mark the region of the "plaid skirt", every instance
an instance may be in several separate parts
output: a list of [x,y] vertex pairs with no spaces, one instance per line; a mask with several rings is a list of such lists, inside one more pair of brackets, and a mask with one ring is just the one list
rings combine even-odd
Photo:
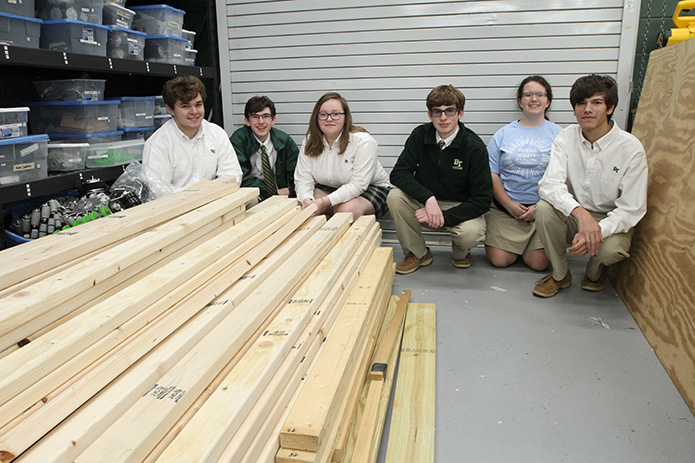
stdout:
[[[391,188],[382,186],[370,185],[360,196],[368,200],[373,206],[375,210],[375,216],[379,218],[386,214],[388,210],[386,199]],[[320,184],[316,184],[315,187],[327,192],[332,193],[338,189]]]

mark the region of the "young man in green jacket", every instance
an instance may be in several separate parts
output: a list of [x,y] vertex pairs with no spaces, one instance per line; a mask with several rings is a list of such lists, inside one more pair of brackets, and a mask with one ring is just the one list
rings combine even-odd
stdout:
[[426,104],[431,122],[417,127],[411,133],[390,175],[391,182],[395,187],[389,194],[387,202],[395,223],[397,235],[405,257],[396,267],[396,273],[407,274],[432,263],[432,254],[426,246],[421,227],[425,226],[434,229],[446,229],[452,236],[452,264],[458,268],[469,268],[472,263],[470,249],[483,242],[485,235],[485,219],[483,214],[489,210],[493,190],[486,145],[474,132],[464,126],[460,120],[464,113],[465,96],[453,85],[442,85],[433,89],[427,97]]
[[273,127],[276,121],[276,109],[273,101],[266,96],[254,96],[248,100],[245,106],[245,125],[233,133],[230,140],[236,152],[243,175],[241,187],[258,187],[260,191],[259,202],[273,195],[287,195],[291,197],[295,196],[294,179],[294,172],[299,150],[293,139],[286,133]]

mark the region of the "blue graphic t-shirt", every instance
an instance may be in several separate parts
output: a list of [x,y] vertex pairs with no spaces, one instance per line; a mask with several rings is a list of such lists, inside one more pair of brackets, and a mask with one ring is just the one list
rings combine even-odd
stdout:
[[541,125],[531,128],[521,126],[518,121],[514,121],[500,129],[494,134],[487,147],[489,156],[490,169],[492,173],[498,173],[507,193],[512,200],[524,204],[534,204],[540,200],[538,192],[538,183],[548,166],[552,144],[555,138],[562,128],[555,123],[545,120]]

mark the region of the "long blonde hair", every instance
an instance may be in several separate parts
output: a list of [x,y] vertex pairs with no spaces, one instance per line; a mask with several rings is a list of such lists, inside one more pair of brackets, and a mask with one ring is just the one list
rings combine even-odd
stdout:
[[367,132],[367,130],[359,126],[353,125],[351,113],[348,105],[345,99],[339,94],[335,92],[329,92],[320,97],[313,109],[307,132],[307,141],[305,147],[305,155],[312,157],[317,157],[324,151],[323,140],[323,133],[320,128],[318,121],[318,115],[320,107],[328,100],[337,99],[341,104],[343,109],[345,121],[342,133],[339,142],[339,154],[343,154],[347,148],[349,141],[349,133],[358,132]]

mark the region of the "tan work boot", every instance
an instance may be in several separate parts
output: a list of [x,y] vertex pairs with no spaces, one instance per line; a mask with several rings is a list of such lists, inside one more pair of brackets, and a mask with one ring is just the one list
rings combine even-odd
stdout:
[[452,256],[452,263],[455,267],[460,268],[467,268],[471,267],[472,263],[472,257],[470,253],[470,251],[464,258],[459,260],[455,259]]
[[584,290],[591,291],[595,292],[603,290],[606,286],[607,282],[607,275],[606,275],[608,267],[604,266],[602,267],[600,277],[596,281],[589,279],[585,272],[585,274],[581,283],[581,288]]
[[566,275],[562,280],[558,281],[553,278],[551,274],[546,275],[541,279],[536,282],[533,291],[534,295],[542,297],[552,297],[561,289],[568,288],[572,282],[571,272],[568,270]]
[[417,258],[411,253],[405,256],[403,260],[397,264],[396,269],[396,273],[401,274],[408,274],[413,272],[420,267],[430,265],[432,262],[432,255],[430,249],[426,247],[426,254],[421,258]]

